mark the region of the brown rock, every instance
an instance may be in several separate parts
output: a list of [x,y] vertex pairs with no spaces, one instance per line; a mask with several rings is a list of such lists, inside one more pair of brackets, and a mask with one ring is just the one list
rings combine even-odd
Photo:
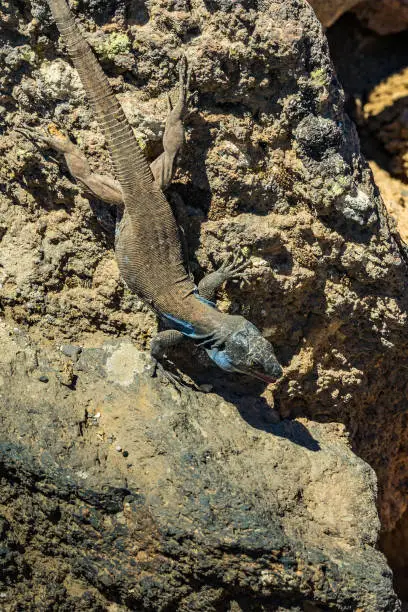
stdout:
[[407,0],[383,0],[379,2],[374,0],[369,0],[359,4],[355,7],[354,12],[361,21],[363,25],[383,35],[404,31],[408,26],[408,5]]
[[[343,14],[361,2],[361,0],[308,0],[310,5],[312,6],[315,11],[318,18],[325,27],[330,27]],[[378,1],[382,4],[382,0],[375,0]]]
[[388,34],[402,31],[408,27],[408,4],[406,0],[367,0],[362,2],[361,0],[309,0],[317,15],[320,20],[325,27],[330,27],[340,16],[346,12],[352,10],[365,26],[380,34]]

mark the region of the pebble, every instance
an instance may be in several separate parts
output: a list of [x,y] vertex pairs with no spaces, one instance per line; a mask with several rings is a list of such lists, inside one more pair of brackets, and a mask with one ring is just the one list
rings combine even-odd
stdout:
[[82,349],[81,347],[70,344],[65,344],[60,346],[60,349],[63,354],[68,357],[72,359],[73,361],[77,361]]
[[47,383],[49,382],[49,378],[45,375],[41,375],[38,379],[40,382]]
[[117,447],[116,445],[116,451],[121,452],[122,451],[122,447],[118,445]]
[[213,387],[213,385],[209,384],[203,384],[199,386],[199,389],[205,393],[208,393],[212,391]]

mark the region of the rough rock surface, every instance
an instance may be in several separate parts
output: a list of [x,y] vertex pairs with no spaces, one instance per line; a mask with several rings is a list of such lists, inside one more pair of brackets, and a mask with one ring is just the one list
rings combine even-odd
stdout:
[[408,27],[408,4],[407,0],[367,0],[362,2],[361,0],[309,0],[322,24],[327,27],[331,26],[340,16],[351,9],[366,27],[381,34],[386,34],[400,32]]
[[368,0],[356,6],[354,12],[364,26],[369,28],[382,35],[401,32],[408,27],[408,4],[407,0],[382,0],[381,2]]
[[275,423],[262,403],[248,397],[229,403],[217,394],[180,393],[148,375],[146,354],[126,340],[80,351],[64,346],[67,367],[78,377],[75,391],[61,384],[61,366],[44,360],[22,332],[10,333],[4,324],[0,329],[2,346],[1,375],[8,378],[8,394],[3,396],[1,457],[2,477],[2,536],[3,603],[14,609],[105,609],[110,600],[134,610],[198,610],[261,609],[272,610],[329,609],[397,610],[390,586],[391,573],[380,553],[374,550],[378,527],[375,505],[375,480],[372,470],[352,453],[342,425],[299,422]]
[[344,113],[342,92],[333,70],[322,30],[310,7],[300,0],[284,0],[259,7],[249,2],[154,0],[147,6],[134,2],[79,2],[76,10],[148,156],[159,154],[168,93],[176,86],[178,57],[183,49],[194,66],[199,112],[192,119],[180,169],[169,196],[185,230],[192,270],[197,277],[237,249],[252,259],[248,287],[227,286],[221,294],[220,307],[246,315],[272,339],[286,374],[274,387],[265,389],[245,378],[221,376],[195,348],[175,357],[202,391],[184,389],[180,393],[148,376],[149,361],[144,349],[157,324],[152,314],[121,285],[113,255],[113,220],[109,207],[86,198],[51,152],[41,152],[12,129],[23,122],[46,126],[53,122],[70,133],[85,150],[94,168],[106,172],[110,167],[103,140],[42,3],[10,2],[1,2],[1,147],[0,242],[2,329],[2,401],[1,414],[3,508],[4,570],[9,573],[2,596],[9,609],[53,609],[326,610],[399,610],[390,573],[375,544],[379,527],[375,510],[375,482],[367,460],[378,476],[378,503],[384,531],[392,529],[407,509],[407,464],[400,456],[407,439],[405,356],[407,348],[407,272],[402,245],[392,229],[368,167],[361,156],[354,126]]
[[392,175],[375,161],[370,161],[370,166],[373,172],[374,178],[376,183],[379,187],[385,202],[387,209],[394,220],[403,241],[408,244],[408,187],[406,183],[396,178]]
[[339,17],[361,2],[361,0],[309,0],[309,3],[315,11],[318,18],[325,27],[329,27],[335,23]]

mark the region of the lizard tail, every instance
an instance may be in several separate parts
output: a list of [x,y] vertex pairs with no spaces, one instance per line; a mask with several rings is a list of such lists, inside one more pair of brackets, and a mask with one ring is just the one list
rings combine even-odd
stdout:
[[127,186],[133,193],[134,183],[141,184],[147,188],[151,187],[153,180],[152,174],[145,158],[137,143],[132,129],[105,75],[88,43],[83,37],[65,0],[47,0],[60,33],[80,78],[89,100],[96,114],[97,120],[106,137],[107,145],[110,151],[116,175],[125,194]]
[[[126,211],[125,222],[120,233],[115,249],[120,270],[128,286],[160,311],[174,312],[174,302],[180,304],[179,293],[194,288],[185,273],[176,223],[171,208],[159,186],[154,182],[152,173],[121,107],[89,44],[84,39],[65,0],[47,0],[61,35],[79,75],[98,122],[104,133],[115,171],[121,187]],[[180,277],[185,284],[180,288]]]

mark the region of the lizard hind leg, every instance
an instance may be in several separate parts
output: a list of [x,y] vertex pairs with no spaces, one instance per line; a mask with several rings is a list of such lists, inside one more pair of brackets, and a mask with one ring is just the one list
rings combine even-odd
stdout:
[[108,175],[102,175],[92,172],[85,155],[71,140],[68,136],[52,125],[48,127],[48,131],[54,134],[48,134],[43,130],[25,125],[14,129],[36,145],[50,148],[58,152],[63,153],[66,163],[71,174],[87,191],[101,200],[114,205],[123,205],[123,197],[121,188],[118,182],[112,177]]

